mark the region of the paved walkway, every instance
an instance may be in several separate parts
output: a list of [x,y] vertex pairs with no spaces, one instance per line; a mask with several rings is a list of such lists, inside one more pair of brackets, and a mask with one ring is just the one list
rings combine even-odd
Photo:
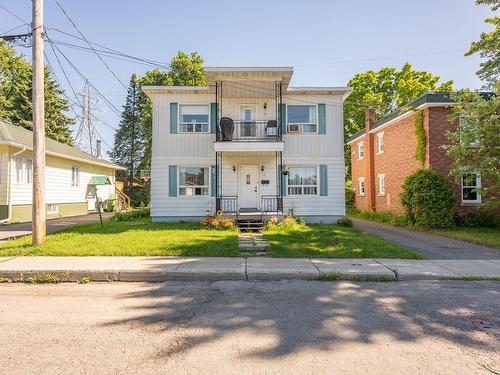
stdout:
[[178,280],[242,280],[317,279],[328,276],[332,279],[361,280],[415,280],[444,279],[469,277],[500,278],[500,260],[416,260],[394,259],[306,259],[302,258],[234,257],[112,257],[62,257],[29,256],[25,257],[0,257],[0,277],[13,280],[26,279],[34,275],[45,273],[57,275],[66,281],[77,281],[84,277],[89,277],[95,281],[155,281]]
[[500,259],[500,249],[493,248],[464,241],[452,239],[445,237],[432,234],[405,229],[387,224],[373,222],[351,217],[355,228],[362,231],[378,236],[388,241],[414,250],[431,259],[450,259],[454,260],[461,259]]
[[262,233],[246,232],[241,232],[238,237],[238,244],[240,252],[245,253],[250,253],[254,255],[265,255],[267,251],[268,247],[268,243],[263,237]]
[[[47,220],[47,233],[55,232],[71,226],[77,225],[94,223],[99,221],[99,216],[96,212],[91,214]],[[25,223],[10,224],[4,225],[0,225],[0,242],[8,241],[8,240],[21,237],[26,236],[31,234],[32,224],[30,221]],[[114,214],[110,212],[103,212],[102,215],[103,219],[109,219]]]

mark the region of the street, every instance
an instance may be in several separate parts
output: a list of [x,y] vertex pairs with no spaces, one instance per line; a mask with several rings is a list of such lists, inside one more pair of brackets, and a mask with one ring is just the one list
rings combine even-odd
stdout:
[[44,285],[0,284],[0,373],[11,374],[44,373],[100,374],[123,373],[210,374],[214,373],[361,374],[387,373],[410,374],[494,374],[500,373],[500,283],[493,281],[448,281],[363,283],[304,281],[251,282],[247,281],[221,281],[217,282],[106,283]]

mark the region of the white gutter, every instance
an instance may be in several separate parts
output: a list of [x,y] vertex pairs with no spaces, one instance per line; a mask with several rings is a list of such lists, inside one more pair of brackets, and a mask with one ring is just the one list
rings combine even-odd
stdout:
[[11,220],[12,207],[11,192],[12,178],[13,170],[12,172],[13,161],[14,157],[26,151],[26,147],[23,147],[22,149],[16,152],[10,156],[8,171],[8,181],[7,188],[8,210],[8,216],[6,219],[0,220],[1,225],[2,224],[8,222]]

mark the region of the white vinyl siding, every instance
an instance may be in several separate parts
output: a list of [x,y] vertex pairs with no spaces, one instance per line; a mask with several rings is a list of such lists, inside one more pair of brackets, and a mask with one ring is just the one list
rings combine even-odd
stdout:
[[209,133],[209,105],[189,105],[181,104],[179,107],[179,118],[178,133]]
[[481,182],[480,177],[476,174],[463,174],[461,180],[461,187],[462,203],[481,203],[481,195],[475,190],[481,187]]

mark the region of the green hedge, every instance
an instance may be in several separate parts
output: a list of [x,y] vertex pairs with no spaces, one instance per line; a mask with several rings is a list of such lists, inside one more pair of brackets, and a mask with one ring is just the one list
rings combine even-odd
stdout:
[[452,227],[454,223],[454,210],[455,200],[452,188],[447,179],[431,169],[420,169],[406,178],[403,187],[403,191],[401,195],[401,201],[406,211],[407,217],[411,224],[417,227],[428,228]]

